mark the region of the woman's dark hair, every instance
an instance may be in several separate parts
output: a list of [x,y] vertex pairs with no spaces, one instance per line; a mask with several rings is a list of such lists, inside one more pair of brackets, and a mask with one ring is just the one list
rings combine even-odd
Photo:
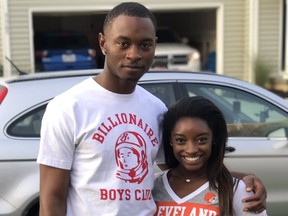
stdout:
[[157,22],[155,17],[149,9],[148,9],[143,5],[139,3],[135,2],[123,2],[113,8],[107,15],[104,21],[103,28],[103,32],[105,33],[108,26],[111,25],[115,18],[121,15],[124,15],[132,17],[136,17],[147,18],[151,19],[152,22],[156,32],[157,26]]
[[163,124],[163,142],[166,161],[166,164],[172,168],[177,167],[179,163],[173,154],[173,150],[171,144],[171,134],[178,120],[184,117],[200,118],[205,121],[213,133],[212,148],[211,154],[208,163],[207,174],[210,186],[210,188],[215,190],[218,192],[219,198],[220,215],[233,215],[232,201],[233,199],[233,190],[234,182],[231,174],[225,166],[223,162],[224,159],[225,149],[228,137],[226,122],[220,109],[209,100],[200,96],[196,96],[194,97],[187,97],[182,99],[172,106],[168,110],[164,115]]

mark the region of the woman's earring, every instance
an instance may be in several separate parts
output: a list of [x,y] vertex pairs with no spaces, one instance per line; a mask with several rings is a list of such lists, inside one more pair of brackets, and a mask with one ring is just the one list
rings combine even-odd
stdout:
[[172,146],[172,143],[169,144]]

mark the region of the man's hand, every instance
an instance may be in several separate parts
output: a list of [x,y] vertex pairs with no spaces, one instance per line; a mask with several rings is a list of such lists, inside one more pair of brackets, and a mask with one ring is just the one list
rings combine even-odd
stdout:
[[246,191],[248,192],[252,191],[255,193],[254,195],[243,199],[242,202],[246,203],[251,202],[245,206],[244,211],[248,211],[252,212],[259,213],[266,209],[266,204],[267,192],[263,184],[259,178],[254,175],[250,174],[243,177],[243,180],[246,186]]

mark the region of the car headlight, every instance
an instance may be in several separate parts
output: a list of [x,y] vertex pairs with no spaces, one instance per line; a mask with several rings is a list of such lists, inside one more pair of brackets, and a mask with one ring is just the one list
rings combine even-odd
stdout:
[[189,56],[189,63],[196,62],[194,61],[199,61],[200,57],[200,53],[197,51],[193,51]]

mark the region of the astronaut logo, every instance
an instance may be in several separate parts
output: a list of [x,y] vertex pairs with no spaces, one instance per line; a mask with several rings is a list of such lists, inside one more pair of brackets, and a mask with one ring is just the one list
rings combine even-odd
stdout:
[[115,148],[115,154],[116,162],[118,169],[116,174],[117,178],[118,178],[131,183],[136,183],[140,184],[148,173],[148,165],[146,153],[146,145],[145,141],[141,135],[135,132],[128,131],[123,133],[118,137]]
[[218,199],[215,193],[211,192],[207,192],[209,193],[206,193],[204,199],[206,203],[210,204],[214,204],[218,202]]

